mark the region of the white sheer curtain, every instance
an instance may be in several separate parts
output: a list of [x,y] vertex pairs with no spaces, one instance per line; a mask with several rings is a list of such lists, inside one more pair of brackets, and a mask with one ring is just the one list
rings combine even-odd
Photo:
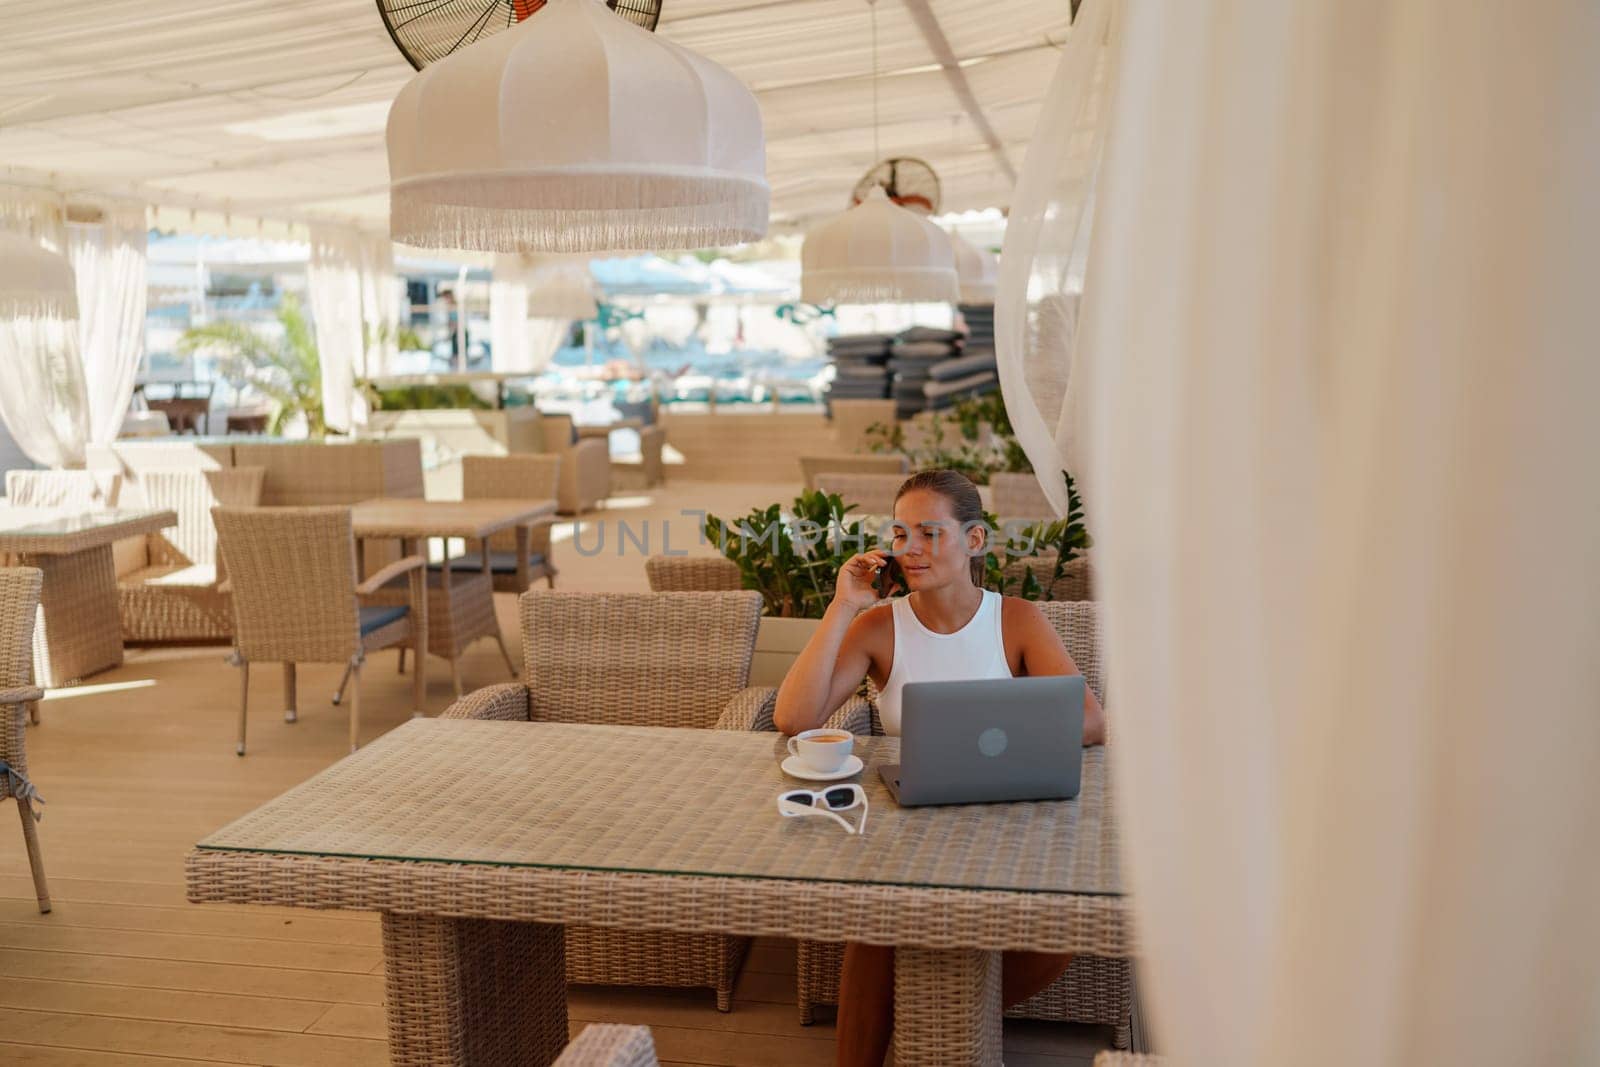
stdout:
[[[1140,975],[1163,1046],[1178,1062],[1227,1066],[1600,1063],[1600,503],[1597,489],[1600,306],[1592,283],[1600,230],[1600,7],[1572,0],[1505,8],[1434,0],[1256,0],[1178,5],[1130,0],[1121,14],[1112,104],[1082,311],[1062,439],[1083,442],[1085,493],[1108,624],[1116,786],[1145,956]],[[1003,287],[1030,276],[1011,262]]]
[[[494,371],[509,373],[537,373],[547,366],[571,328],[571,316],[537,314],[544,309],[541,297],[553,274],[561,270],[547,261],[522,256],[496,255],[490,289],[491,342],[491,360]],[[587,275],[587,264],[579,268]],[[553,307],[558,313],[565,307]]]
[[354,230],[316,225],[311,230],[311,258],[308,268],[308,293],[320,358],[324,420],[330,431],[347,432],[365,420],[365,409],[355,387],[356,378],[383,374],[394,352],[400,304],[395,286],[392,242]]
[[[33,462],[50,467],[82,466],[89,435],[89,406],[78,347],[77,307],[41,306],[32,296],[43,284],[70,294],[69,269],[64,259],[54,260],[60,278],[44,278],[34,272],[38,259],[8,251],[0,268],[0,414],[13,441]],[[22,251],[39,246],[64,258],[66,247],[64,204],[57,195],[22,189],[0,188],[0,234],[20,244]]]
[[97,204],[99,221],[67,226],[67,244],[75,277],[80,316],[80,351],[87,391],[90,442],[102,444],[116,439],[125,419],[144,350],[148,287],[146,207],[142,204]]
[[1008,412],[1016,434],[1057,514],[1066,515],[1069,501],[1061,470],[1074,471],[1069,439],[1074,422],[1061,418],[1072,378],[1072,350],[1091,219],[1095,176],[1102,153],[1108,108],[1107,93],[1114,72],[1118,1],[1090,0],[1079,11],[1048,94],[1013,199],[1001,260],[996,305],[997,369]]

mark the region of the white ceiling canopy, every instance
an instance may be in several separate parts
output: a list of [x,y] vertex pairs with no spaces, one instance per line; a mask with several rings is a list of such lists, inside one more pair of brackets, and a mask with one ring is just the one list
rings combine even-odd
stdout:
[[[383,128],[388,106],[413,71],[390,40],[372,0],[99,0],[88,9],[51,0],[8,0],[0,44],[0,182],[49,185],[65,191],[130,196],[234,219],[346,222],[379,232],[386,228],[389,203]],[[1004,206],[1070,22],[1068,0],[883,0],[879,5],[881,142],[931,162],[941,178],[946,212]],[[727,67],[756,93],[765,123],[773,227],[792,230],[845,208],[851,188],[872,163],[869,6],[862,0],[665,0],[658,33]],[[530,106],[559,105],[559,86]]]

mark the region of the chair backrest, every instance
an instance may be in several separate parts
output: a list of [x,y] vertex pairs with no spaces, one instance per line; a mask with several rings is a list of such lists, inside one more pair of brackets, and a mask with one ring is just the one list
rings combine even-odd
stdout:
[[990,481],[994,513],[1002,519],[1021,518],[1054,520],[1057,516],[1035,475],[1031,473],[994,473]]
[[842,497],[849,511],[874,515],[893,516],[896,493],[907,477],[900,473],[853,473],[834,471],[825,471],[816,475],[816,487],[822,491],[837,494]]
[[646,575],[651,592],[702,592],[739,590],[743,588],[741,575],[738,564],[722,556],[676,556],[654,555],[645,560]]
[[6,495],[11,505],[21,507],[51,507],[101,509],[117,506],[120,495],[121,476],[115,473],[91,470],[11,470],[6,472]]
[[1052,601],[1039,603],[1039,607],[1056,631],[1088,685],[1102,703],[1106,703],[1103,650],[1104,646],[1103,627],[1098,604],[1093,601]]
[[261,508],[214,508],[219,549],[229,568],[235,617],[234,645],[247,661],[345,662],[357,651],[359,638],[354,537],[349,507]]
[[829,472],[850,473],[906,474],[908,468],[908,462],[905,456],[897,454],[863,454],[849,455],[801,456],[799,460],[804,484],[807,489],[816,489],[818,475]]
[[833,424],[835,441],[842,452],[864,452],[869,445],[867,430],[875,423],[891,429],[896,421],[897,402],[892,399],[833,399],[829,405]]
[[[463,499],[468,499],[556,500],[562,457],[558,454],[519,454],[506,456],[468,455],[462,458]],[[516,547],[516,534],[508,530],[491,536],[489,543],[491,550],[514,551]]]
[[703,728],[712,727],[731,696],[747,685],[762,603],[756,591],[657,593],[585,593],[534,589],[522,595],[520,603],[526,678],[533,720]]
[[[33,685],[33,638],[42,578],[41,570],[33,568],[0,568],[0,689]],[[24,716],[12,708],[0,706],[0,758],[25,776],[27,772],[23,740]],[[8,776],[0,774],[0,800],[10,796]]]
[[1014,595],[1018,592],[1025,571],[1031,570],[1043,593],[1041,601],[1086,601],[1094,599],[1089,558],[1085,555],[1076,556],[1064,566],[1060,578],[1052,580],[1058,555],[1054,550],[1047,550],[1036,555],[1021,557],[1012,560],[1003,567],[1006,589]]
[[414,438],[331,442],[242,441],[232,446],[234,466],[261,466],[266,471],[261,500],[267,506],[310,506],[345,505],[376,497],[421,498],[424,494],[420,440]]
[[566,413],[558,413],[540,412],[541,429],[544,435],[544,447],[547,452],[562,452],[579,441],[576,426],[571,414]]
[[171,509],[177,513],[178,526],[163,535],[169,544],[190,564],[216,564],[218,560],[216,531],[211,512],[214,507],[255,507],[260,503],[264,474],[261,467],[237,467],[206,470],[192,468],[145,471],[140,480],[147,505],[152,508]]

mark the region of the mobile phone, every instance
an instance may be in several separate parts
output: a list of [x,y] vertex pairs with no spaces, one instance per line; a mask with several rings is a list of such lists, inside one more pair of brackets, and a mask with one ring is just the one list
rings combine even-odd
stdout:
[[902,571],[897,559],[892,556],[887,556],[884,564],[879,570],[875,580],[875,591],[880,599],[888,598],[898,592],[903,592],[905,588]]

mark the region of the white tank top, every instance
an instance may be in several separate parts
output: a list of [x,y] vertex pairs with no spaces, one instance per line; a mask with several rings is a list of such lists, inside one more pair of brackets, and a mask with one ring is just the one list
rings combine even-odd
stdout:
[[961,629],[950,634],[932,632],[916,617],[908,596],[892,600],[894,647],[891,670],[877,701],[883,728],[888,736],[900,736],[902,688],[906,682],[998,679],[1012,677],[1006,655],[1002,632],[1002,595],[986,589],[976,613]]

